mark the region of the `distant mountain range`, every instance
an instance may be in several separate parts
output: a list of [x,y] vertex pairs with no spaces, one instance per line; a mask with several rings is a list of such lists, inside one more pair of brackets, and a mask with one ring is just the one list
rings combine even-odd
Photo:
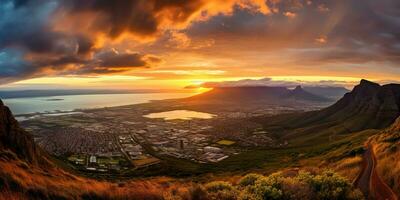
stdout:
[[257,103],[274,104],[282,105],[288,103],[299,102],[331,102],[335,100],[313,93],[307,91],[300,86],[298,86],[294,89],[289,89],[285,87],[252,86],[240,86],[238,87],[218,87],[204,93],[188,98],[186,100],[193,101],[216,102],[243,104]]
[[345,94],[351,91],[343,87],[322,86],[306,86],[302,88],[308,92],[316,95],[331,99],[336,100],[340,99]]

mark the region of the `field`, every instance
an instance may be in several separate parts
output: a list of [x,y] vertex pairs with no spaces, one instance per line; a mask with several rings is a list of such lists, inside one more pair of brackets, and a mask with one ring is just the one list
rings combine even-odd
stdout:
[[132,162],[136,168],[137,166],[138,168],[143,167],[154,164],[159,163],[160,161],[159,159],[152,157],[144,157],[144,158],[137,160],[132,161]]
[[217,142],[217,144],[226,146],[230,146],[236,143],[235,141],[227,140],[221,140]]

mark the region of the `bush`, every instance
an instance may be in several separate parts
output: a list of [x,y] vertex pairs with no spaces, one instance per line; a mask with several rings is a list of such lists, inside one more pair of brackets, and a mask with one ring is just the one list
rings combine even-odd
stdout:
[[230,183],[222,181],[214,181],[216,182],[212,182],[205,185],[205,187],[208,193],[209,192],[217,192],[226,190],[230,191],[234,189],[232,185]]
[[340,176],[332,171],[325,171],[320,175],[316,175],[309,183],[311,187],[315,193],[318,199],[325,199],[329,200],[340,199],[346,199],[347,195],[350,191],[352,186],[351,185],[348,180],[343,177]]
[[250,186],[254,185],[256,181],[263,177],[262,175],[251,173],[253,174],[249,174],[240,179],[239,184],[238,182],[239,186],[244,187]]
[[238,199],[238,193],[235,187],[233,187],[230,183],[221,181],[214,181],[216,182],[212,182],[205,185],[205,188],[207,192],[208,199],[213,200],[234,200]]
[[209,199],[229,199],[252,200],[280,200],[305,199],[328,200],[351,199],[356,200],[363,199],[362,193],[358,190],[354,190],[348,180],[340,176],[332,171],[328,170],[316,175],[309,172],[301,171],[294,177],[285,176],[281,173],[275,173],[268,176],[264,176],[257,174],[248,174],[241,179],[236,187],[226,182],[214,182],[206,184],[205,188]]
[[[269,199],[273,200],[276,199],[280,199],[283,197],[283,193],[281,190],[281,182],[283,178],[280,174],[274,174],[267,177],[263,177],[258,179],[254,184],[247,187],[246,190],[247,193],[252,193],[256,200],[257,199]],[[251,195],[246,195],[249,196]]]
[[282,184],[283,198],[284,199],[315,199],[312,192],[311,188],[307,183],[303,182],[296,178],[285,178]]
[[189,189],[189,195],[190,193],[191,200],[207,200],[207,192],[206,192],[204,187],[197,185]]

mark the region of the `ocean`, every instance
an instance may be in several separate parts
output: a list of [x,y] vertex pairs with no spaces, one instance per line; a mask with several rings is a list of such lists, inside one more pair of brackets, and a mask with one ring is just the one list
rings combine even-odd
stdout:
[[65,111],[72,111],[76,109],[86,109],[110,107],[128,105],[145,103],[149,102],[153,100],[160,100],[181,98],[188,97],[194,94],[190,93],[144,93],[142,94],[107,94],[85,95],[54,96],[50,97],[40,97],[18,98],[3,99],[4,104],[8,106],[15,115],[35,113],[41,113]]

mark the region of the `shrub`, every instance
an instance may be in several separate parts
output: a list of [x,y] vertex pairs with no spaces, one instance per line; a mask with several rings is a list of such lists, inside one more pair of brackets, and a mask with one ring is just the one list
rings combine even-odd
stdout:
[[208,193],[209,192],[217,192],[227,190],[229,191],[234,189],[232,185],[230,183],[222,181],[214,181],[216,182],[212,182],[205,185],[205,187]]
[[283,199],[315,199],[312,192],[311,188],[307,183],[303,182],[296,178],[286,178],[283,180],[282,187],[283,195]]
[[216,181],[206,184],[205,186],[207,193],[208,199],[213,200],[234,200],[238,199],[238,193],[236,189],[230,183],[221,181]]
[[329,200],[340,199],[346,199],[348,194],[350,193],[352,187],[348,180],[343,177],[340,176],[332,171],[328,170],[329,171],[324,171],[321,175],[317,175],[312,178],[309,183],[311,187],[315,193],[318,199],[325,199]]
[[[352,186],[348,180],[329,170],[328,170],[316,175],[309,172],[301,171],[295,176],[291,177],[285,176],[281,173],[275,173],[268,176],[264,176],[256,174],[249,174],[243,177],[239,182],[237,188],[240,190],[238,199],[243,200],[263,200],[309,199],[325,200],[346,199],[352,199],[356,200],[363,199],[362,193],[357,190],[353,190]],[[227,191],[232,190],[232,185],[222,182],[218,182],[218,184],[215,183],[208,187],[207,191]]]
[[283,194],[280,188],[281,188],[281,177],[280,177],[276,175],[271,175],[267,177],[263,177],[256,181],[254,185],[247,188],[248,191],[254,194],[254,196],[258,199],[270,199],[272,200],[277,199],[281,199],[283,196]]
[[244,187],[250,186],[254,185],[256,181],[263,177],[262,175],[251,173],[253,174],[249,174],[240,179],[239,184],[238,182],[239,186]]
[[189,190],[189,194],[191,198],[191,200],[207,200],[207,193],[204,187],[198,185],[191,187]]

